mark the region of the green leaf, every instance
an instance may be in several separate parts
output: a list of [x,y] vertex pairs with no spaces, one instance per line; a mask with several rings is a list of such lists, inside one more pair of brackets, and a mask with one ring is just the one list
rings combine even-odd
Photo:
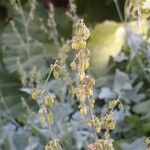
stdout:
[[146,149],[146,144],[144,143],[145,139],[146,138],[141,138],[137,139],[131,143],[123,143],[121,146],[121,150],[142,150]]
[[115,92],[119,93],[123,90],[131,90],[132,89],[132,85],[129,77],[127,73],[126,75],[126,73],[121,71],[118,69],[116,71],[114,82],[114,88]]
[[133,110],[135,113],[144,115],[145,118],[150,118],[150,108],[149,110],[150,106],[150,100],[146,100],[148,101],[141,102],[137,104],[133,107]]
[[92,61],[94,68],[94,70],[99,70],[95,72],[99,73],[98,74],[105,69],[108,63],[111,56],[114,57],[119,53],[122,48],[124,41],[124,30],[120,23],[118,23],[111,21],[106,21],[97,25],[96,26],[92,32],[91,37],[89,41],[88,47],[91,49],[92,57]]

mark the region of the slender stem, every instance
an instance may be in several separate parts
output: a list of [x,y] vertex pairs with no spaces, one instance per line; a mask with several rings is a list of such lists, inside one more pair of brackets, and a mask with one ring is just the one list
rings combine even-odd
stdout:
[[[87,96],[87,100],[89,109],[90,120],[93,121],[94,120],[94,116],[93,109],[91,106],[90,102],[90,98],[91,97]],[[92,124],[92,128],[94,136],[94,140],[96,141],[98,139],[97,134],[94,127],[93,122]]]
[[[125,32],[126,30],[127,37],[129,37],[129,32],[127,29],[127,25],[128,24],[124,23],[122,14],[121,13],[119,5],[117,0],[113,0],[115,4],[119,17],[121,21],[124,26]],[[144,75],[150,84],[150,78],[149,77],[143,69],[144,67],[139,58],[137,57],[139,56],[136,56],[137,60],[142,71]],[[139,6],[138,8],[138,17],[139,31],[140,29],[140,25],[139,20],[140,22],[140,17],[139,16],[141,12],[140,11]],[[133,49],[134,49],[133,42],[130,38],[127,39],[129,40],[131,44],[130,48]],[[126,0],[125,4],[125,8],[127,6],[128,0]],[[127,21],[127,17],[125,17],[125,21]]]
[[52,72],[52,71],[51,67],[50,70],[46,80],[44,86],[44,90],[46,88],[47,84]]
[[12,115],[12,114],[7,106],[7,105],[4,100],[1,92],[0,93],[1,101],[6,110],[7,113],[6,113],[1,110],[0,111],[6,116],[8,116],[6,117],[18,126],[21,127],[14,119]]
[[122,14],[120,9],[119,4],[117,0],[113,0],[115,4],[119,17],[122,23],[124,22]]
[[[52,127],[49,121],[48,122],[48,127],[53,141],[54,137],[54,135],[52,131],[53,131],[52,128]],[[48,116],[47,119],[48,121]]]
[[59,60],[56,60],[53,66],[53,67],[51,67],[48,75],[44,85],[44,90],[46,88],[48,81],[54,68],[54,66],[58,61]]
[[15,23],[12,22],[11,24],[12,28],[17,35],[18,39],[19,39],[21,44],[23,45],[27,53],[28,58],[29,56],[29,50],[27,46],[26,45],[26,44],[23,39],[21,35],[15,26]]
[[4,115],[2,116],[4,116],[13,123],[17,126],[21,128],[23,128],[11,117],[9,117],[11,116],[7,114],[7,113],[0,109],[0,113]]
[[20,11],[24,24],[25,33],[26,39],[27,48],[28,52],[27,50],[28,56],[29,58],[30,56],[29,45],[28,41],[29,35],[28,30],[28,26],[25,16],[24,12],[22,8],[22,6],[20,0],[17,0],[20,8]]
[[141,17],[141,12],[140,7],[139,0],[137,2],[137,16],[138,14],[137,18],[137,22],[139,31],[141,32],[141,28],[140,25],[141,27],[140,23],[141,19],[140,15]]

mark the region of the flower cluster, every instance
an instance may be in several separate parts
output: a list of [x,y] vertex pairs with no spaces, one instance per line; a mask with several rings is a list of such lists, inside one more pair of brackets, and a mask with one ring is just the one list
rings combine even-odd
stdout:
[[104,127],[107,131],[115,129],[116,125],[116,121],[114,117],[112,112],[108,113],[110,114],[106,114],[103,118],[102,116],[102,119],[101,119],[104,126]]
[[[101,117],[100,121],[98,120],[100,119],[96,119],[96,122],[100,122],[100,125],[101,123],[101,128],[104,128],[105,130],[105,132],[103,136],[102,135],[102,139],[96,140],[97,141],[93,143],[88,146],[88,150],[114,150],[113,145],[113,141],[114,143],[113,139],[111,139],[109,132],[110,131],[115,129],[116,125],[116,120],[113,114],[113,110],[116,109],[121,109],[123,105],[121,101],[120,102],[120,97],[116,100],[114,100],[110,102],[108,106],[108,110],[106,114],[105,115]],[[101,129],[97,130],[100,131],[100,130]],[[95,124],[97,123],[92,123]]]
[[103,137],[103,138],[89,145],[88,146],[88,150],[114,150],[113,145],[114,140],[112,139],[111,139],[110,135],[106,133]]
[[86,43],[88,39],[90,36],[90,32],[88,28],[86,26],[83,21],[83,19],[79,19],[75,27],[74,37],[72,39],[72,49],[77,50],[77,53],[75,58],[71,64],[70,65],[72,69],[77,71],[77,84],[75,90],[75,94],[80,103],[79,107],[81,116],[82,115],[88,115],[88,113],[90,117],[88,123],[92,128],[93,128],[94,132],[100,132],[100,122],[98,118],[94,115],[93,111],[95,100],[94,101],[93,91],[93,87],[95,84],[95,80],[90,76],[86,74],[86,70],[87,70],[89,66],[89,62],[90,52],[88,48],[86,47]]
[[46,90],[47,83],[52,73],[55,79],[58,79],[61,72],[61,68],[60,67],[57,63],[57,59],[56,62],[50,66],[50,70],[46,80],[45,83],[45,84],[43,89],[35,89],[32,93],[32,99],[35,100],[39,100],[40,102],[40,107],[39,111],[40,121],[42,125],[48,124],[48,127],[50,131],[52,140],[45,146],[45,150],[61,150],[61,147],[58,140],[54,138],[52,131],[51,124],[53,120],[53,114],[50,108],[51,108],[51,106],[55,103],[55,99],[56,99],[55,95]]
[[50,109],[48,108],[50,107],[54,104],[55,100],[55,95],[52,93],[47,92],[49,91],[37,89],[32,93],[32,99],[34,99],[35,100],[39,98],[39,99],[43,99],[42,100],[41,108],[39,109],[40,121],[42,125],[46,123],[48,123],[48,124],[53,121],[53,115]]
[[[77,81],[75,90],[75,94],[80,103],[79,107],[80,111],[80,114],[84,116],[89,116],[88,119],[88,124],[93,130],[94,135],[96,142],[92,144],[91,143],[88,147],[89,150],[104,150],[104,146],[107,149],[113,150],[113,140],[110,138],[109,131],[115,129],[116,125],[116,121],[113,114],[113,110],[116,108],[120,108],[122,107],[122,103],[120,101],[120,97],[116,100],[111,101],[109,104],[108,109],[108,113],[100,118],[96,117],[93,111],[94,109],[94,105],[95,101],[93,93],[93,87],[95,84],[95,80],[90,76],[86,74],[86,70],[87,70],[89,66],[89,62],[90,52],[86,46],[86,42],[88,39],[90,35],[89,29],[87,28],[82,19],[81,19],[77,22],[76,27],[74,32],[74,36],[72,39],[72,49],[77,50],[77,52],[76,56],[73,61],[70,65],[72,69],[72,70],[77,71]],[[99,133],[100,132],[102,127],[105,129],[105,133],[102,139],[101,139],[97,141],[97,133]]]
[[142,0],[138,1],[134,0],[130,0],[126,2],[126,7],[125,5],[126,11],[125,9],[126,13],[125,14],[128,19],[132,19],[136,20],[134,19],[141,17],[139,18],[143,18],[145,19],[150,17],[150,4],[149,0]]
[[[89,62],[90,52],[86,46],[86,42],[88,39],[90,35],[89,29],[87,28],[82,19],[81,19],[77,22],[76,26],[74,36],[72,39],[72,49],[77,50],[77,53],[75,58],[71,64],[70,65],[72,69],[77,71],[77,81],[75,91],[76,96],[80,103],[79,107],[81,116],[82,115],[89,115],[90,117],[88,121],[88,125],[92,127],[95,137],[95,142],[89,145],[88,148],[90,150],[113,150],[113,141],[109,135],[109,131],[115,129],[116,125],[116,121],[114,116],[113,114],[113,110],[117,108],[122,108],[122,104],[120,100],[120,96],[117,100],[110,101],[108,108],[108,113],[100,118],[96,117],[93,111],[94,109],[94,104],[95,102],[93,94],[93,87],[95,84],[95,80],[90,76],[86,74],[86,70],[87,70],[89,66]],[[102,139],[97,140],[97,134],[95,134],[100,132],[102,127],[105,129],[105,133],[102,138]]]
[[86,103],[87,97],[91,97],[93,94],[92,90],[93,86],[95,83],[94,79],[89,76],[85,74],[85,70],[89,67],[89,58],[90,52],[86,47],[86,40],[89,38],[90,34],[89,30],[84,23],[82,19],[81,19],[77,22],[75,30],[75,34],[72,40],[72,49],[79,50],[77,54],[76,55],[75,59],[73,61],[70,65],[72,69],[73,70],[77,70],[78,74],[77,75],[78,81],[77,86],[75,90],[75,95],[76,93],[77,98],[80,102],[80,107],[79,105],[80,111],[80,112],[82,115],[86,115],[87,113],[87,108],[88,110]]

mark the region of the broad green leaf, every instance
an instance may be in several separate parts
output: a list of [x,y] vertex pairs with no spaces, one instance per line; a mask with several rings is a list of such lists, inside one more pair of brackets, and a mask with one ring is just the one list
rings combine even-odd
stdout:
[[92,32],[91,37],[89,41],[88,47],[91,49],[92,57],[92,61],[94,68],[98,74],[105,69],[108,63],[111,56],[114,57],[121,51],[124,41],[124,30],[121,24],[111,21],[106,21],[97,25],[96,26]]
[[114,82],[114,91],[118,93],[118,94],[122,92],[122,90],[131,90],[132,89],[132,85],[129,77],[127,73],[126,75],[126,73],[121,71],[118,69],[116,71]]

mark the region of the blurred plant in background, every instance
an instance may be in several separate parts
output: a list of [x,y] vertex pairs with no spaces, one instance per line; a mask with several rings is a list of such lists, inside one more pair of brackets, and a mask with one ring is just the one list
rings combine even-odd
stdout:
[[[4,12],[0,24],[0,33],[1,43],[0,60],[1,64],[0,69],[0,128],[1,132],[0,137],[0,149],[9,149],[14,150],[27,149],[55,149],[65,149],[74,150],[87,148],[91,150],[95,149],[121,149],[125,150],[144,149],[149,148],[149,140],[144,137],[149,136],[150,126],[149,119],[150,93],[150,61],[149,30],[150,4],[149,0],[127,0],[122,4],[116,0],[110,1],[76,1],[72,0],[68,1],[56,1],[44,0],[38,1],[34,0],[28,1],[13,0],[7,1],[2,0],[0,10]],[[110,9],[113,5],[113,11],[119,16],[102,17],[107,15],[108,11],[105,13],[98,13],[104,9],[97,9],[107,3]],[[79,16],[84,16],[87,26],[91,27],[90,31],[81,20],[77,23]],[[92,98],[89,105],[85,103],[85,96]],[[120,22],[111,21],[107,20],[103,22],[99,23],[101,17],[102,22],[105,18],[115,20]],[[97,133],[95,142],[92,126]],[[123,102],[125,108],[119,110]],[[92,115],[87,116],[92,107]],[[85,95],[84,87],[87,90]],[[121,98],[116,99],[120,94]],[[75,49],[75,55],[72,49]],[[88,124],[85,122],[89,119]],[[95,102],[95,107],[92,106]],[[91,31],[91,37],[89,37]],[[78,110],[79,105],[80,111]]]

